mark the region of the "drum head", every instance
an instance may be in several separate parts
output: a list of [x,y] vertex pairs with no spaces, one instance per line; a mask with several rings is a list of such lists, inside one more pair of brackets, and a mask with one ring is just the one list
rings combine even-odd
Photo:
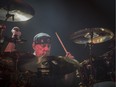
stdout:
[[94,84],[94,86],[92,87],[115,87],[115,85],[116,83],[111,81],[105,81],[107,82],[102,82]]

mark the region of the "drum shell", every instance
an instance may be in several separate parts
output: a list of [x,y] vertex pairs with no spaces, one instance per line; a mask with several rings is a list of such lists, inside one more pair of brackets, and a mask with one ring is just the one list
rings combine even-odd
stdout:
[[78,87],[80,82],[80,77],[78,77],[76,71],[65,75],[64,74],[63,82],[65,86],[66,87]]
[[99,83],[109,81],[114,81],[115,77],[114,79],[115,76],[114,71],[115,71],[114,66],[115,66],[113,62],[114,61],[107,61],[106,59],[102,58],[97,57],[99,58],[97,58],[92,60],[92,62],[91,64],[89,60],[85,60],[82,62],[81,73],[82,81],[84,85],[88,85],[88,84],[90,81],[92,75],[93,81],[92,79],[93,83]]
[[8,87],[10,83],[11,77],[10,77],[14,69],[14,65],[12,61],[12,59],[8,58],[9,59],[5,58],[4,61],[2,58],[0,61],[0,86],[3,87]]
[[[114,74],[114,70],[115,72],[114,67],[116,65],[112,65],[112,62],[107,61],[104,59],[98,59],[99,60],[95,60],[93,63],[95,71],[95,78],[97,82],[111,81],[114,81],[114,76],[113,78]],[[109,63],[108,64],[108,62],[109,62]]]

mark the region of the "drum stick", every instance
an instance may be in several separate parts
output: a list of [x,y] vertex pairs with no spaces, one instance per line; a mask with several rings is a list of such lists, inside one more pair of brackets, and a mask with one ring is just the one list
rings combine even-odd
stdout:
[[66,53],[68,53],[68,52],[65,47],[62,41],[56,31],[55,33],[56,35],[63,48]]

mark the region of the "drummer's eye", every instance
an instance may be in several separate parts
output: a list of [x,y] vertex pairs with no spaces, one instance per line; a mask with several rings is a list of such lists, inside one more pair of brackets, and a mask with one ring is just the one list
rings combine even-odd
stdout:
[[47,45],[48,47],[49,49],[51,45]]
[[43,44],[40,46],[44,47],[48,47],[49,49],[50,45],[46,44]]
[[45,44],[41,44],[41,47],[45,47],[46,45]]

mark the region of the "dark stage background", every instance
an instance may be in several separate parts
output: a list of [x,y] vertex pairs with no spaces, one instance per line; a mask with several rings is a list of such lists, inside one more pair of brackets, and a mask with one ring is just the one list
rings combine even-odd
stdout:
[[[82,30],[86,28],[98,28],[102,27],[111,30],[115,35],[115,0],[26,0],[24,1],[31,5],[35,12],[35,15],[30,20],[23,22],[10,22],[1,20],[0,23],[4,23],[6,26],[5,36],[11,37],[11,29],[15,26],[16,26],[20,27],[22,34],[22,38],[23,38],[28,41],[20,45],[19,43],[17,46],[17,48],[19,51],[27,53],[27,52],[31,53],[33,52],[32,45],[32,40],[35,34],[40,33],[38,32],[43,32],[47,33],[52,36],[52,44],[51,55],[59,56],[63,56],[65,55],[65,51],[64,51],[55,34],[55,32],[57,32],[62,40],[66,48],[71,54],[75,56],[75,58],[81,62],[82,61],[88,58],[89,58],[89,47],[83,44],[84,45],[77,44],[73,42],[70,38],[71,34],[80,30]],[[105,42],[93,45],[92,48],[92,55],[98,58],[105,53],[113,49],[114,47],[114,40],[110,40]]]

